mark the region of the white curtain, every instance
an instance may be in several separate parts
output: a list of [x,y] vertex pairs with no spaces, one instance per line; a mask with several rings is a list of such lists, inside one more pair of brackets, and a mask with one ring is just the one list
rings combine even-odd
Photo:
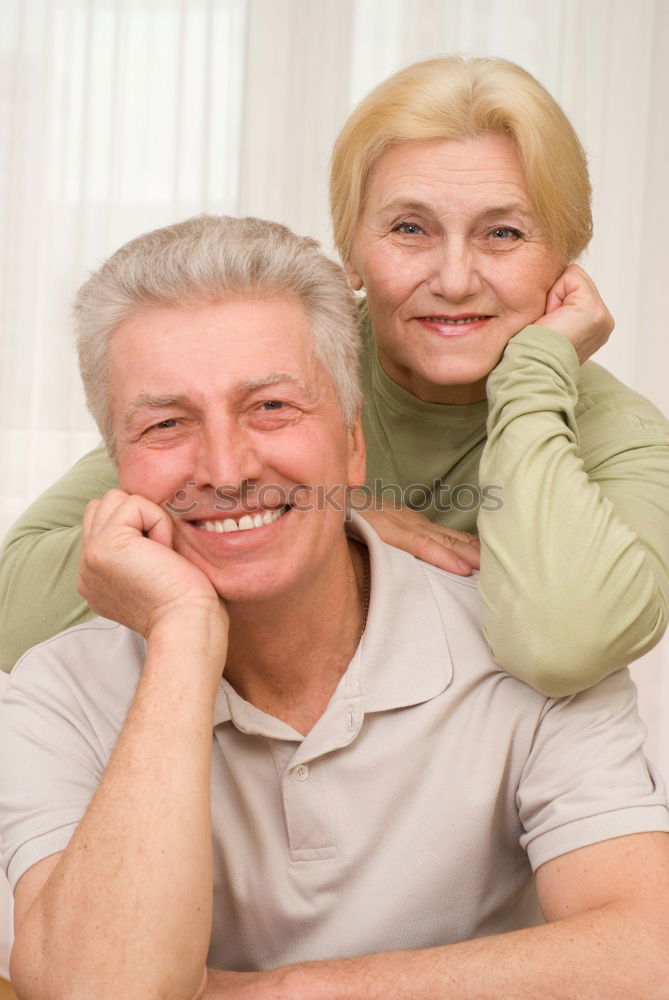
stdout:
[[[349,109],[370,87],[401,65],[442,52],[501,55],[519,62],[536,75],[564,105],[589,151],[595,192],[596,235],[586,261],[617,321],[617,331],[597,359],[669,413],[665,381],[669,366],[669,338],[664,330],[669,309],[669,201],[665,192],[669,144],[668,93],[669,4],[662,0],[441,0],[1,0],[0,23],[0,536],[28,502],[98,439],[82,400],[70,339],[69,303],[84,275],[125,240],[139,232],[202,211],[265,215],[330,244],[326,194],[328,159],[332,143]],[[666,641],[635,669],[649,731],[649,751],[669,774],[669,649]]]
[[243,102],[247,4],[242,0],[4,0],[0,6],[0,60],[4,73],[0,127],[4,189],[0,201],[1,234],[0,441],[3,475],[0,490],[0,533],[32,497],[98,439],[84,407],[71,345],[69,308],[73,293],[85,275],[113,249],[136,233],[199,211],[236,212],[239,194],[240,130]]

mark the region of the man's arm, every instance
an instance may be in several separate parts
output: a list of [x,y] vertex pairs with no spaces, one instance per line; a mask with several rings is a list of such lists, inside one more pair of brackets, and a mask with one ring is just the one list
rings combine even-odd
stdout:
[[171,525],[166,513],[148,501],[113,491],[93,508],[83,533],[88,539],[83,588],[97,609],[113,614],[148,637],[148,652],[132,705],[102,780],[66,850],[34,867],[20,880],[16,890],[16,935],[10,970],[21,1000],[91,1000],[113,996],[141,1000],[161,997],[188,1000],[201,994],[211,928],[212,883],[210,816],[210,769],[213,708],[227,648],[227,619],[215,592],[202,573],[169,548]]
[[101,496],[116,483],[116,474],[105,448],[101,446],[81,459],[57,482],[31,504],[9,531],[0,554],[0,669],[9,672],[20,657],[28,648],[92,616],[87,603],[77,592],[75,580],[80,551],[81,523],[85,506],[92,498]]
[[669,834],[647,833],[607,841],[573,851],[543,865],[537,872],[537,888],[547,925],[433,949],[366,956],[358,958],[301,964],[262,974],[238,974],[210,971],[205,1000],[389,1000],[569,1000],[667,1000],[669,993]]

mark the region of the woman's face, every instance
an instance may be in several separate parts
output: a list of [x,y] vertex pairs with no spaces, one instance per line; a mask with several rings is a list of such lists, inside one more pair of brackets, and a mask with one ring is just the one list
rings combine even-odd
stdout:
[[391,147],[382,154],[374,168],[347,268],[354,289],[365,288],[381,364],[390,378],[426,402],[465,403],[485,398],[485,381],[512,335],[544,315],[547,293],[565,266],[544,239],[532,209],[521,164],[514,142],[505,135],[487,135],[461,140],[406,141]]

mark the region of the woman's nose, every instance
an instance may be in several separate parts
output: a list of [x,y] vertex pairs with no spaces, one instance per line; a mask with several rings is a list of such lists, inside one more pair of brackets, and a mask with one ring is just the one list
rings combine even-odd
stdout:
[[465,239],[452,237],[444,239],[435,252],[432,264],[433,269],[428,284],[430,291],[448,302],[460,303],[478,292],[481,287],[481,279],[478,269],[476,255],[473,249]]

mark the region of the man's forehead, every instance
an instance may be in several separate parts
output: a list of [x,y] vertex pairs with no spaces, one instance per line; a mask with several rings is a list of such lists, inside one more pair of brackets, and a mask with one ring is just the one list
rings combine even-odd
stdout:
[[127,389],[122,394],[130,399],[127,405],[157,407],[167,405],[178,397],[201,395],[215,391],[241,396],[262,388],[282,383],[293,386],[304,394],[316,395],[327,375],[316,351],[311,321],[302,305],[291,297],[245,299],[152,308],[136,312],[116,330],[111,341],[112,372],[114,379]]

